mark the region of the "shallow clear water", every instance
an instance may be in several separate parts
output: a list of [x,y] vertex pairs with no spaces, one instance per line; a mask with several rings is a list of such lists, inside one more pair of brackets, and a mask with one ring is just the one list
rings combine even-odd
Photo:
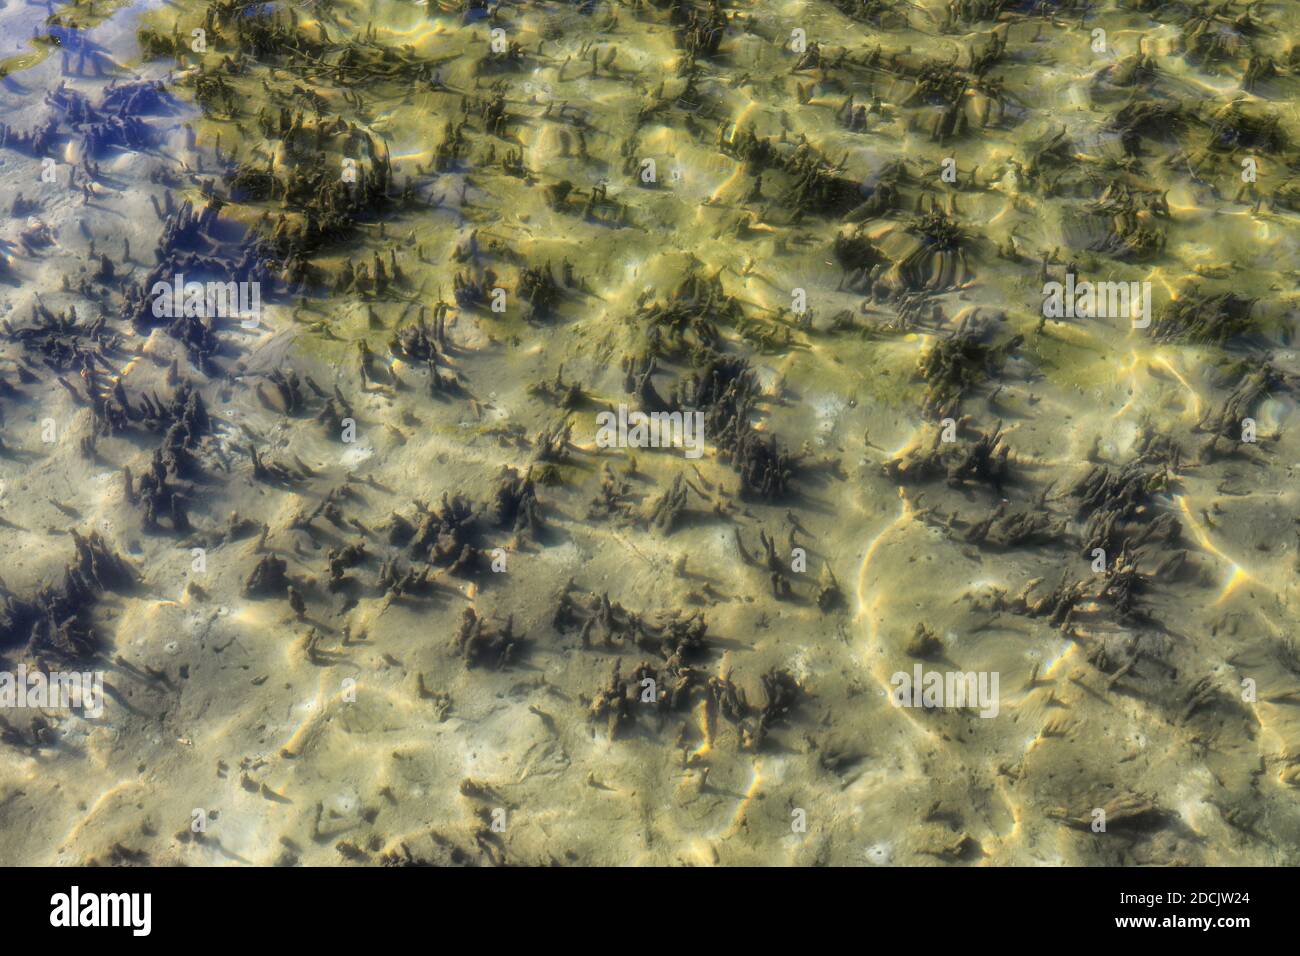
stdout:
[[[1096,9],[934,3],[512,4],[489,10],[390,2],[240,5],[182,2],[2,9],[0,192],[0,438],[0,650],[8,668],[99,675],[101,708],[1,694],[0,859],[10,863],[373,864],[378,862],[795,865],[1295,863],[1297,840],[1297,567],[1295,60],[1291,2],[1237,10],[1110,3]],[[636,413],[675,415],[654,448]],[[227,282],[247,313],[221,309]]]

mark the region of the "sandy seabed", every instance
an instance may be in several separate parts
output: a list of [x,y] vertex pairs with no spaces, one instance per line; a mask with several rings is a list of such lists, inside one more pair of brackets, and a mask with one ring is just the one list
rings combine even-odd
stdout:
[[[102,672],[104,708],[4,708],[0,754],[0,862],[156,864],[1295,865],[1300,839],[1296,384],[1298,5],[1017,4],[1008,2],[468,3],[74,3],[48,9],[11,0],[0,12],[0,584],[4,666]],[[597,415],[618,409],[702,413],[704,453],[598,443]],[[1149,289],[1150,315],[1045,316],[1043,287],[1068,276]],[[258,320],[155,311],[155,282],[258,282]],[[997,680],[990,706],[894,707],[895,675],[919,671]]]

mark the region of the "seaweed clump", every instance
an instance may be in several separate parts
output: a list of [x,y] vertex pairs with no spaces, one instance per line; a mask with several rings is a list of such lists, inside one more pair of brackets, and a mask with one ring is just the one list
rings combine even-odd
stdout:
[[742,728],[742,749],[756,751],[762,748],[773,726],[788,719],[796,707],[803,694],[803,689],[795,677],[788,670],[773,668],[761,676],[761,684],[765,699],[756,721],[753,725]]
[[943,442],[943,432],[937,432],[930,447],[912,449],[899,457],[886,462],[883,467],[885,474],[899,485],[922,483],[943,478],[950,487],[958,488],[972,483],[987,485],[1000,495],[1004,486],[1012,476],[1009,458],[1011,448],[1003,441],[1002,430],[998,428],[987,434],[975,433],[975,441]]
[[517,535],[534,539],[540,534],[543,524],[531,467],[522,475],[515,469],[504,465],[486,511],[486,516],[495,528],[510,531]]
[[416,502],[417,519],[414,523],[395,513],[389,525],[390,544],[407,546],[411,557],[446,569],[452,574],[474,574],[482,567],[485,550],[482,535],[485,530],[509,531],[518,538],[536,540],[542,532],[544,524],[531,467],[522,474],[507,465],[502,470],[489,499],[484,505],[477,507],[463,496],[444,493],[439,507],[432,509],[422,502]]
[[137,581],[136,573],[122,557],[110,550],[100,534],[94,531],[84,537],[74,530],[75,556],[65,567],[62,580],[56,584],[44,584],[29,599],[7,593],[0,608],[0,650],[21,647],[38,661],[75,662],[93,658],[101,652],[104,642],[93,621],[94,606],[105,591],[129,591]]
[[688,60],[692,61],[699,56],[711,56],[717,53],[726,30],[727,20],[716,0],[711,0],[707,7],[697,6],[684,0],[673,0],[671,18],[677,43],[685,52]]
[[603,647],[637,647],[644,651],[657,653],[676,669],[693,659],[705,650],[708,625],[702,613],[686,614],[674,609],[647,615],[627,610],[620,604],[611,601],[608,594],[575,594],[577,587],[570,581],[557,598],[551,625],[562,634],[576,627],[583,647],[593,647],[593,640],[599,639]]
[[[703,615],[672,610],[646,615],[629,611],[603,594],[581,594],[571,580],[557,598],[552,624],[559,633],[569,633],[576,629],[583,647],[593,647],[597,641],[606,648],[635,648],[658,655],[659,662],[642,661],[628,678],[623,676],[621,659],[616,659],[609,682],[594,695],[589,706],[589,719],[605,721],[611,740],[619,736],[634,722],[638,708],[660,716],[689,708],[702,696],[712,715],[719,713],[737,725],[752,712],[743,692],[726,677],[710,677],[694,663],[706,653],[708,625]],[[774,672],[763,679],[769,697],[757,724],[742,733],[742,744],[753,749],[760,745],[771,725],[787,716],[798,698],[797,686],[792,694],[787,676]]]
[[645,325],[649,353],[667,358],[688,358],[694,363],[721,344],[719,325],[729,325],[742,318],[741,307],[736,300],[725,293],[719,275],[708,278],[692,272],[681,281],[664,303],[640,303],[636,319]]
[[184,347],[192,363],[207,375],[216,372],[215,360],[222,348],[218,335],[219,316],[199,314],[210,310],[186,308],[183,302],[172,302],[170,308],[159,308],[160,301],[153,290],[159,286],[170,288],[177,275],[217,275],[236,282],[262,282],[270,277],[265,257],[255,241],[247,236],[232,244],[219,241],[218,219],[223,203],[213,196],[198,213],[189,199],[168,214],[155,254],[158,263],[140,284],[127,287],[120,310],[121,317],[131,323],[138,333],[146,335],[153,327],[161,327]]
[[1180,524],[1174,514],[1158,511],[1151,496],[1156,490],[1166,486],[1169,480],[1165,468],[1151,468],[1135,462],[1117,470],[1102,466],[1094,467],[1069,490],[1069,496],[1077,501],[1079,516],[1087,519],[1081,539],[1083,552],[1090,555],[1098,547],[1109,556],[1126,551],[1134,553],[1148,543],[1168,546],[1177,542],[1181,532]]
[[454,640],[454,647],[460,655],[466,668],[487,667],[500,670],[509,666],[517,660],[526,645],[525,637],[514,633],[514,619],[511,615],[503,628],[494,628],[471,608],[465,608],[461,626]]
[[758,389],[753,370],[744,358],[714,355],[701,370],[680,381],[669,402],[676,407],[703,410],[706,434],[719,449],[722,456],[739,475],[742,495],[767,500],[779,498],[788,492],[798,461],[797,457],[782,448],[774,435],[761,433],[750,421],[757,401]]
[[1117,178],[1109,183],[1100,198],[1088,206],[1089,212],[1103,221],[1103,236],[1090,244],[1089,248],[1123,260],[1142,260],[1162,251],[1166,245],[1165,231],[1161,221],[1168,218],[1169,212],[1167,201],[1163,192],[1147,189]]
[[97,107],[91,105],[87,97],[67,87],[62,81],[58,88],[46,94],[46,102],[61,113],[64,122],[74,130],[81,133],[82,156],[92,159],[115,147],[131,150],[143,150],[155,144],[154,130],[141,119],[139,113],[156,109],[161,105],[161,84],[133,83],[116,90],[109,89]]
[[160,519],[167,518],[174,532],[181,533],[189,530],[188,503],[192,490],[186,479],[197,467],[196,452],[199,442],[209,429],[208,413],[199,393],[186,383],[181,385],[169,403],[143,395],[139,409],[132,407],[118,381],[108,399],[94,394],[94,419],[98,433],[111,434],[122,429],[131,421],[141,421],[153,431],[163,433],[162,443],[154,451],[147,469],[135,481],[129,468],[123,470],[126,500],[142,508],[144,526],[151,530],[158,528]]
[[[1250,416],[1256,403],[1274,389],[1284,385],[1287,381],[1275,368],[1265,363],[1254,364],[1244,363],[1247,367],[1238,371],[1238,377],[1229,395],[1219,406],[1207,408],[1197,425],[1197,431],[1211,433],[1208,449],[1217,449],[1222,439],[1238,439],[1245,419]],[[1210,457],[1203,451],[1202,461]]]
[[780,197],[780,203],[790,209],[792,221],[799,222],[807,212],[828,216],[842,216],[861,206],[864,201],[863,189],[859,183],[842,175],[843,163],[832,163],[810,144],[802,141],[797,147],[757,136],[751,123],[729,131],[725,124],[718,129],[717,145],[722,153],[745,162],[747,172],[756,176],[768,169],[776,169],[790,180]]
[[938,339],[921,357],[918,363],[918,373],[927,386],[922,413],[931,420],[955,417],[958,413],[963,396],[990,373],[1000,367],[1006,356],[1023,342],[1023,337],[1018,334],[997,346],[990,341],[989,325],[978,322],[976,315],[967,315],[951,333]]
[[1209,293],[1196,286],[1182,290],[1179,296],[1171,301],[1153,323],[1152,334],[1157,341],[1183,341],[1199,345],[1209,344],[1220,346],[1254,329],[1252,314],[1256,300],[1231,292]]

